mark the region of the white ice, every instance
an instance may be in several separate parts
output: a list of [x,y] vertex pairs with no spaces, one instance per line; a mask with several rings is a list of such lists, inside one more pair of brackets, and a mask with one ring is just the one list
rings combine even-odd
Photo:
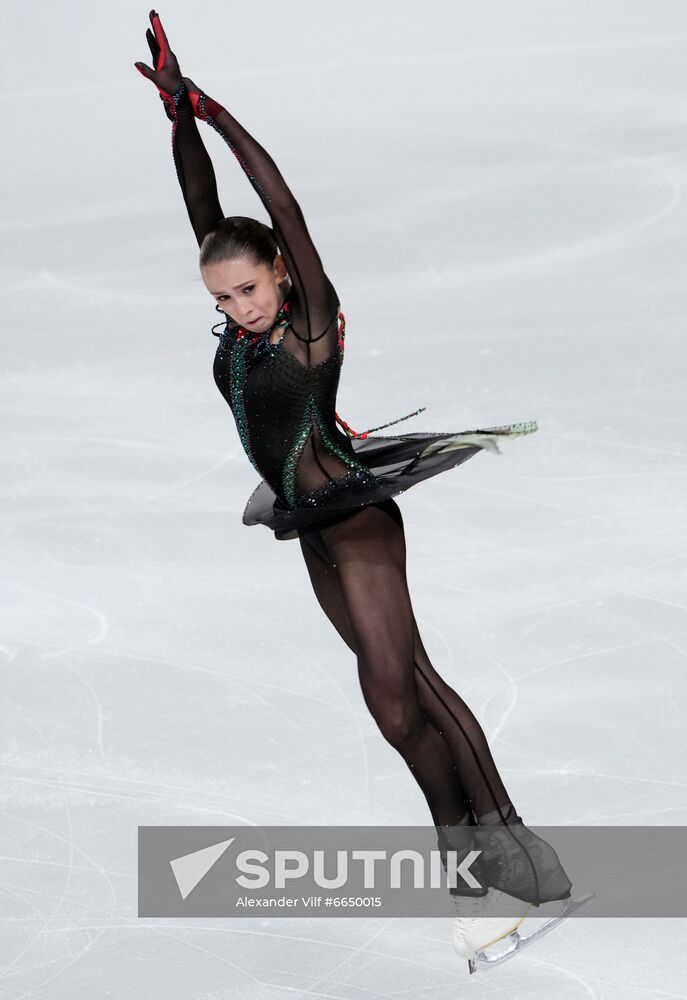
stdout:
[[[520,1000],[641,1000],[686,997],[683,920],[575,919],[499,970],[471,977],[452,951],[449,919],[147,919],[136,916],[138,825],[428,824],[428,806],[402,759],[380,734],[362,699],[354,659],[315,603],[297,542],[276,542],[268,529],[241,525],[242,509],[257,480],[211,374],[217,316],[197,270],[197,252],[170,156],[170,126],[154,88],[132,65],[149,59],[145,4],[5,5],[2,22],[2,600],[0,998],[7,1000],[361,998],[516,997]],[[687,228],[687,6],[663,0],[455,3],[265,1],[257,5],[169,0],[159,12],[185,73],[225,105],[269,149],[297,197],[347,316],[346,359],[337,409],[354,428],[368,428],[424,405],[427,410],[398,429],[456,431],[536,418],[540,428],[402,495],[413,602],[433,663],[477,713],[517,809],[529,824],[682,825],[687,821],[684,730],[687,653],[685,343]],[[205,127],[225,212],[268,220],[256,194],[219,136]]]

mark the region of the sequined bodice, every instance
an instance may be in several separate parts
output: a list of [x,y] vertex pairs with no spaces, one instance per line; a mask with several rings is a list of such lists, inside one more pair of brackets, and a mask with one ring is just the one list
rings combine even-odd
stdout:
[[[339,313],[338,337],[333,350],[322,362],[307,368],[289,348],[286,332],[276,344],[269,343],[270,332],[251,335],[241,328],[227,328],[220,336],[213,367],[215,382],[231,408],[244,450],[255,468],[271,487],[281,503],[290,508],[297,506],[304,496],[328,482],[345,478],[347,474],[370,475],[368,469],[356,458],[349,437],[338,429],[336,422],[336,398],[343,358],[342,314]],[[279,313],[284,326],[288,327],[288,313]]]

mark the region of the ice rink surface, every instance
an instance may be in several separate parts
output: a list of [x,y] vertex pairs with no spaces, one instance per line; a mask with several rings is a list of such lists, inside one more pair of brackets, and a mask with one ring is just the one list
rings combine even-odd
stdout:
[[[50,7],[5,6],[2,30],[2,585],[0,981],[1,1000],[201,1000],[309,997],[362,1000],[514,997],[523,1000],[640,1000],[687,997],[684,919],[574,919],[502,968],[471,977],[452,949],[450,919],[147,919],[136,916],[138,825],[422,824],[431,822],[425,801],[399,754],[382,738],[360,692],[355,660],[316,605],[297,542],[276,542],[269,529],[241,525],[241,512],[257,480],[212,377],[214,304],[198,276],[197,252],[171,159],[170,128],[155,88],[132,65],[149,59],[144,4],[93,5],[71,1]],[[687,307],[687,5],[678,2],[366,3],[168,3],[159,12],[184,73],[227,107],[271,153],[297,197],[348,320],[338,411],[356,429],[428,407],[398,430],[458,431],[536,418],[538,429],[398,497],[406,525],[409,583],[420,628],[435,666],[476,711],[517,809],[528,824],[681,825],[687,821],[684,731],[687,656],[685,326]],[[269,218],[227,146],[205,125],[225,213]]]

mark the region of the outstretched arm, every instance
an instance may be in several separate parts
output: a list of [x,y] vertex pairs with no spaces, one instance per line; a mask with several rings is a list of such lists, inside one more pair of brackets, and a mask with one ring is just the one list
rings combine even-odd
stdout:
[[308,328],[302,339],[314,341],[328,320],[338,301],[335,289],[324,271],[322,262],[308,231],[301,209],[273,159],[260,143],[222,106],[202,91],[188,78],[183,78],[196,115],[214,128],[231,149],[263,203],[270,217],[275,235],[293,283],[304,305],[304,313]]
[[274,233],[293,285],[291,328],[295,336],[307,345],[307,365],[317,364],[330,353],[337,342],[338,295],[324,270],[318,253],[311,239],[300,208],[271,156],[226,109],[196,87],[190,79],[181,77],[177,60],[171,50],[158,14],[153,10],[149,14],[154,33],[148,29],[147,37],[155,63],[155,70],[137,61],[136,68],[157,86],[172,124],[172,145],[176,169],[189,214],[198,242],[223,218],[211,162],[193,122],[189,121],[189,101],[195,115],[210,124],[230,147],[261,199],[270,217]]
[[136,68],[156,85],[166,113],[172,124],[172,153],[179,182],[189,217],[199,246],[207,233],[212,230],[224,216],[218,197],[216,180],[211,161],[198,130],[193,109],[181,77],[181,71],[175,55],[171,50],[158,14],[152,9],[148,14],[153,30],[147,28],[146,37],[152,56],[155,70],[139,62],[135,63]]

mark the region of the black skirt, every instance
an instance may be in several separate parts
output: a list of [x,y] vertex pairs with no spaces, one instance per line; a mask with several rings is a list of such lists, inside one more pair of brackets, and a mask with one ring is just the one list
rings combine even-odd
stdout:
[[407,490],[416,484],[461,464],[483,449],[500,453],[498,439],[507,439],[535,432],[538,428],[537,422],[532,420],[503,426],[453,433],[416,433],[393,435],[370,435],[365,438],[350,438],[355,456],[368,469],[368,473],[354,469],[299,497],[297,507],[289,508],[282,504],[266,481],[261,481],[248,500],[243,516],[243,523],[248,526],[262,524],[272,529],[278,540],[295,539],[302,530],[340,518],[344,514],[371,504],[379,503]]

